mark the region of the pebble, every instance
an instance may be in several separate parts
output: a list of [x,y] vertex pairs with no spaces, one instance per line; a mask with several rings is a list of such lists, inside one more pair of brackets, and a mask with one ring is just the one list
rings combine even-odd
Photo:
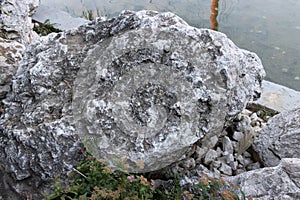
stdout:
[[229,164],[233,162],[234,162],[234,158],[233,154],[228,154],[226,157],[226,163]]
[[217,154],[217,157],[221,157],[223,153],[222,149],[219,147],[218,146],[216,150]]
[[208,140],[202,144],[202,146],[207,147],[209,149],[211,149],[216,146],[216,145],[218,141],[219,140],[217,136],[214,136],[212,137]]
[[202,157],[203,159],[205,155],[208,150],[207,148],[200,148],[198,145],[195,151],[196,158],[196,162],[201,161]]
[[252,121],[258,121],[259,118],[258,117],[256,113],[254,113],[250,115],[251,122]]
[[232,169],[232,170],[236,171],[238,167],[238,163],[236,160],[235,162],[231,162],[230,165],[230,166]]
[[244,165],[245,164],[244,159],[242,155],[240,155],[237,157],[237,161],[242,165]]
[[220,169],[219,167],[219,171],[223,173],[224,174],[228,175],[232,175],[232,168],[228,165],[224,163],[222,163]]
[[219,168],[221,166],[222,162],[219,160],[215,161],[213,161],[211,165],[213,168]]
[[241,140],[244,136],[245,135],[241,132],[237,131],[235,131],[233,135],[233,139],[237,140],[237,141]]
[[222,141],[223,147],[223,151],[226,152],[230,153],[232,154],[233,152],[233,148],[232,143],[229,137],[225,136]]
[[217,151],[210,149],[209,149],[205,156],[204,160],[204,164],[207,165],[208,165],[218,157],[218,155]]
[[183,167],[186,169],[191,169],[195,167],[196,165],[196,163],[194,159],[192,158],[191,158],[187,159],[187,160],[183,162]]

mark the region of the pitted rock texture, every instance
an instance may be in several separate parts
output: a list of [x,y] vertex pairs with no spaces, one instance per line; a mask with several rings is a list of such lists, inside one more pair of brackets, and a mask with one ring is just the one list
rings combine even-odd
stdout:
[[170,13],[159,14],[145,11],[136,13],[140,23],[139,27],[100,41],[80,66],[75,85],[73,100],[73,110],[75,122],[78,133],[84,141],[90,152],[99,157],[104,157],[111,166],[118,167],[119,157],[129,165],[128,171],[143,172],[161,169],[179,159],[183,154],[188,151],[190,146],[198,140],[220,135],[227,121],[243,110],[248,100],[260,94],[260,83],[264,73],[260,61],[256,55],[238,48],[223,34],[203,29],[198,29],[188,26],[183,20]]
[[19,42],[26,45],[30,43],[39,36],[32,30],[33,26],[32,22],[30,17],[38,6],[40,1],[38,0],[2,0],[0,3],[0,24],[1,24],[0,28],[1,34],[0,32],[0,37]]
[[[238,48],[223,34],[205,29],[198,29],[188,26],[182,19],[171,13],[158,13],[150,11],[131,12],[126,11],[116,18],[105,21],[95,21],[77,29],[43,37],[28,47],[13,82],[13,91],[5,101],[5,114],[0,121],[1,140],[0,146],[2,165],[18,182],[18,191],[38,188],[57,173],[66,174],[80,159],[78,153],[81,140],[85,143],[91,152],[110,161],[111,165],[117,167],[115,162],[120,158],[129,164],[128,171],[142,172],[155,170],[177,161],[187,152],[192,144],[200,139],[204,142],[215,136],[219,136],[227,122],[245,108],[247,101],[259,96],[261,83],[264,73],[260,60],[255,54]],[[41,188],[33,193],[43,192]]]
[[39,0],[26,0],[22,1],[10,0],[2,0],[0,3],[0,69],[0,115],[2,114],[1,109],[1,100],[5,98],[7,94],[11,91],[11,82],[12,78],[16,72],[19,62],[22,58],[23,54],[25,50],[25,46],[32,42],[33,40],[38,38],[38,36],[32,29],[33,25],[31,22],[30,16],[39,3]]
[[5,98],[8,92],[9,93],[11,89],[11,82],[12,78],[16,72],[17,70],[18,64],[21,59],[25,49],[24,45],[18,42],[14,41],[10,41],[0,37],[0,100]]
[[300,122],[300,109],[296,109],[291,111],[281,113],[274,117],[269,120],[267,125],[259,134],[259,138],[255,141],[253,145],[253,149],[257,152],[264,166],[274,166],[278,165],[281,159],[286,158],[300,158],[300,151],[299,147],[300,139],[300,130],[299,126]]
[[237,176],[228,177],[224,179],[237,185],[238,185],[245,194],[246,197],[249,196],[254,200],[267,200],[271,199],[278,200],[293,200],[300,199],[300,159],[296,158],[285,158],[280,161],[278,166],[272,167],[268,167],[247,172],[241,174]]

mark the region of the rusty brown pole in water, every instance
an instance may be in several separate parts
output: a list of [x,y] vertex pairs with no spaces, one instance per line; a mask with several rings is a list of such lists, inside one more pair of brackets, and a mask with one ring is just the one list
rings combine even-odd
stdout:
[[217,19],[218,13],[218,6],[219,0],[212,0],[211,11],[210,20],[212,25],[211,29],[214,30],[216,30],[217,32],[218,28],[218,23]]

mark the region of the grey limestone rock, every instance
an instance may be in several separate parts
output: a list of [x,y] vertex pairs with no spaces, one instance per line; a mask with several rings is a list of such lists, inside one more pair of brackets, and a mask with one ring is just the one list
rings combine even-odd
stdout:
[[19,62],[22,58],[23,54],[25,50],[25,46],[33,41],[33,40],[38,38],[38,36],[32,29],[32,25],[30,16],[39,3],[39,0],[26,0],[22,1],[12,0],[2,0],[0,3],[0,68],[0,100],[4,99],[11,90],[11,82],[12,78],[16,72]]
[[300,159],[296,158],[285,158],[280,161],[278,166],[272,167],[268,167],[247,172],[242,173],[239,175],[225,178],[225,180],[232,182],[240,187],[244,192],[246,196],[251,196],[253,200],[265,200],[269,199],[280,200],[291,200],[300,199]]
[[208,165],[214,161],[218,156],[218,155],[217,151],[210,149],[209,149],[205,156],[204,160],[204,164]]
[[218,170],[224,174],[227,175],[232,175],[232,170],[231,166],[228,165],[224,163],[221,163],[221,166]]
[[[73,112],[78,134],[86,141],[86,145],[93,154],[110,161],[110,165],[116,167],[118,160],[113,160],[114,157],[124,157],[130,166],[129,171],[138,171],[142,172],[159,169],[166,166],[179,159],[184,152],[188,151],[190,146],[198,140],[203,138],[203,144],[216,143],[225,123],[244,109],[247,101],[260,94],[260,82],[264,73],[259,59],[252,53],[239,49],[223,34],[205,29],[198,29],[188,26],[183,20],[171,13],[158,14],[149,11],[135,13],[140,27],[101,41],[96,46],[89,54],[81,66],[76,78],[73,102]],[[142,168],[133,164],[143,162]]]
[[1,10],[0,19],[0,31],[1,29],[0,37],[4,37],[4,38],[17,41],[23,44],[28,44],[38,37],[36,33],[32,30],[33,26],[32,22],[30,17],[39,4],[39,0],[2,0],[0,3]]
[[225,136],[224,137],[222,142],[223,146],[223,150],[225,153],[225,151],[232,154],[233,152],[233,148],[232,143],[229,137]]
[[17,70],[18,64],[22,57],[25,47],[24,45],[16,41],[11,41],[0,37],[0,100],[5,98],[8,92],[9,93],[11,89],[11,82],[12,78],[16,72]]
[[119,17],[104,21],[96,21],[73,30],[43,37],[28,47],[13,82],[13,91],[5,101],[5,113],[0,122],[0,151],[5,153],[0,155],[6,173],[10,173],[18,183],[17,187],[19,191],[37,188],[42,192],[41,185],[55,174],[66,174],[80,159],[78,152],[80,148],[80,142],[84,142],[89,151],[95,155],[104,158],[114,167],[118,167],[116,163],[120,158],[129,164],[128,171],[141,172],[157,170],[181,159],[196,141],[201,140],[205,143],[213,137],[218,137],[228,122],[245,108],[247,102],[258,97],[261,91],[260,87],[264,72],[261,62],[256,54],[237,48],[224,34],[206,29],[197,29],[186,24],[182,19],[171,13],[159,13],[151,11],[143,11],[137,12],[125,11]]
[[300,109],[296,109],[291,111],[281,113],[270,119],[267,124],[262,130],[259,135],[258,139],[253,143],[253,148],[258,154],[261,160],[263,165],[268,166],[274,166],[278,165],[281,159],[286,158],[300,158],[300,150],[299,146],[300,140]]

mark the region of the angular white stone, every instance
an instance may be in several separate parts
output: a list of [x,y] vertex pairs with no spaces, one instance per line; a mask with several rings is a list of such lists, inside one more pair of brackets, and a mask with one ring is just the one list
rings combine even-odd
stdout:
[[209,150],[206,154],[204,160],[204,164],[208,165],[209,164],[215,160],[216,160],[217,156],[218,158],[218,153],[214,150],[210,149]]
[[253,103],[261,105],[265,107],[270,108],[279,112],[289,111],[300,107],[300,92],[281,85],[267,81],[263,81],[262,83],[263,91],[260,99],[256,101],[253,102]]
[[232,182],[240,187],[245,194],[245,196],[252,196],[253,199],[260,200],[272,199],[289,200],[293,200],[300,199],[300,159],[296,158],[285,158],[280,161],[279,165],[272,167],[268,167],[247,172],[242,173],[236,176],[230,177],[226,177],[225,180]]
[[228,153],[233,154],[233,148],[232,143],[229,137],[225,136],[224,137],[222,141],[223,149],[223,151],[227,151]]

